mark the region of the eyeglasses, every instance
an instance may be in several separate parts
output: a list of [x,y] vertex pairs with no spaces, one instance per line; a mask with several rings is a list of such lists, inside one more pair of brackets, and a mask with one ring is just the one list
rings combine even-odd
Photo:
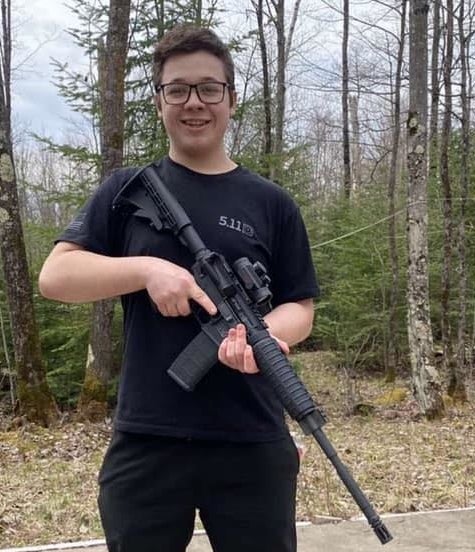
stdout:
[[169,83],[157,85],[155,89],[157,93],[162,92],[165,103],[172,105],[181,105],[187,103],[190,97],[192,88],[195,90],[200,101],[205,104],[217,104],[223,101],[226,88],[230,88],[229,83],[221,82],[212,81],[194,84],[178,83]]

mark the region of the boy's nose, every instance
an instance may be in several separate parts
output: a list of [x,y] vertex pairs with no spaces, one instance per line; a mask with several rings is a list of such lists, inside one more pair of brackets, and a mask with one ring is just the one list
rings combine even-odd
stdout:
[[185,102],[185,106],[192,105],[192,106],[197,105],[201,106],[204,105],[202,101],[200,99],[196,88],[191,88],[189,97],[186,103]]

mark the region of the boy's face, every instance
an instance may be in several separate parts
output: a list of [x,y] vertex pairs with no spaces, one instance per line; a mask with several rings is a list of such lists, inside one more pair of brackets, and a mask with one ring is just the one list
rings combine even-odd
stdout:
[[[196,88],[192,88],[187,102],[179,105],[171,105],[165,101],[163,90],[159,92],[155,98],[158,113],[162,120],[170,140],[170,155],[179,163],[181,159],[220,155],[223,151],[223,141],[230,117],[234,114],[236,100],[234,92],[225,87],[223,99],[220,103],[208,104],[199,99]],[[198,51],[193,53],[176,55],[167,60],[164,65],[160,85],[174,84],[221,83],[226,82],[223,62],[213,55],[205,51]],[[169,101],[174,101],[170,94]]]

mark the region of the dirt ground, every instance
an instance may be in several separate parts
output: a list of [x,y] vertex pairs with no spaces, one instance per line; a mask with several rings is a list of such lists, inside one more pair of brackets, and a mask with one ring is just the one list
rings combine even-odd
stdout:
[[[408,382],[403,380],[388,385],[380,377],[366,375],[358,379],[357,384],[360,400],[356,415],[346,416],[348,382],[323,354],[303,353],[294,357],[301,376],[313,396],[324,408],[329,418],[325,432],[365,493],[380,513],[401,513],[475,506],[475,401],[455,406],[447,399],[447,415],[441,420],[428,422],[421,417],[410,393]],[[82,423],[66,414],[61,424],[49,429],[28,425],[0,432],[0,548],[98,538],[102,536],[96,505],[96,477],[111,431],[111,420],[98,424]],[[312,437],[303,437],[300,428],[291,421],[291,429],[305,451],[300,470],[297,508],[298,520],[314,520],[322,514],[347,519],[361,515],[359,510]]]

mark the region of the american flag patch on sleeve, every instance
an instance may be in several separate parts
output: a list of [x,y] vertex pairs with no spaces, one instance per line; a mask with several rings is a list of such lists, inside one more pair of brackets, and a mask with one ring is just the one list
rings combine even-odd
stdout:
[[76,217],[69,225],[67,228],[67,231],[79,232],[81,229],[86,216],[86,212],[80,212]]

